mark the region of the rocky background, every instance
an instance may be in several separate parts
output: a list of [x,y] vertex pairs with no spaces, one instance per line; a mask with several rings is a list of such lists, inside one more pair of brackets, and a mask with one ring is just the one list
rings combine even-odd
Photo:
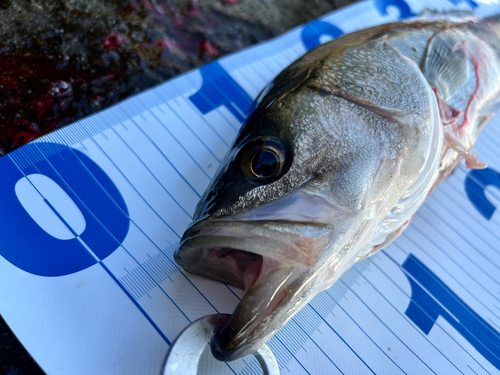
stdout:
[[351,2],[347,0],[135,0],[129,1],[107,0],[0,0],[0,157],[44,134],[52,131],[185,71],[207,63],[228,53],[273,37],[291,28]]
[[[131,95],[158,84],[180,73],[210,62],[226,54],[279,35],[289,29],[354,1],[350,0],[135,0],[128,1],[108,0],[0,0],[0,157],[36,138],[69,124],[77,119],[107,107]],[[0,316],[0,375],[44,374],[15,337]]]

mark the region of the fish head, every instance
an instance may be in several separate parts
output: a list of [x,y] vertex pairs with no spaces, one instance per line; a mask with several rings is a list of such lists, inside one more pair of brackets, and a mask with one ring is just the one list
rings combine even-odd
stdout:
[[[437,109],[434,95],[414,64],[397,54],[392,47],[378,43],[374,46],[378,54],[383,48],[387,59],[398,57],[403,64],[400,80],[413,85],[414,92],[404,93],[413,98],[397,107],[387,105],[387,81],[383,74],[373,77],[367,67],[362,76],[352,78],[342,70],[346,64],[354,64],[356,54],[371,52],[362,46],[347,48],[324,48],[312,58],[307,55],[279,75],[260,101],[257,107],[244,125],[196,208],[192,223],[183,236],[175,258],[186,270],[245,290],[245,294],[226,326],[212,338],[212,351],[215,357],[225,361],[237,359],[253,352],[273,335],[319,292],[329,287],[350,267],[376,245],[372,242],[387,220],[402,220],[389,214],[429,166],[430,161],[435,166],[439,148],[432,150],[439,138],[431,128],[435,126]],[[375,92],[371,97],[356,88],[361,80]]]

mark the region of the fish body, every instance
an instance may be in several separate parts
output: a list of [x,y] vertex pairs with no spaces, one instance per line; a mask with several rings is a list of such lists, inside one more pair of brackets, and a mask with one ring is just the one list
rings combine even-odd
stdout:
[[196,208],[193,221],[185,233],[174,259],[188,271],[244,289],[245,294],[226,326],[212,338],[212,353],[220,360],[234,360],[253,352],[273,335],[319,292],[328,288],[354,263],[375,253],[395,239],[408,224],[414,213],[436,186],[464,159],[469,167],[484,167],[470,151],[481,129],[500,104],[500,16],[485,19],[468,19],[420,20],[382,25],[350,34],[318,47],[306,54],[288,67],[259,95],[253,112],[247,120]]

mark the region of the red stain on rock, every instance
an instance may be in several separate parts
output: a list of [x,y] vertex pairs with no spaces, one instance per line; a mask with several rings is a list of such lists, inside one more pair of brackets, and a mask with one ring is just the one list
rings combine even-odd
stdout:
[[17,79],[14,77],[0,77],[0,89],[6,88],[7,89],[17,89],[18,83]]
[[37,138],[39,136],[37,135],[26,132],[19,132],[14,136],[13,141],[12,141],[15,146],[19,147],[24,145]]
[[180,46],[176,42],[169,39],[158,39],[156,42],[156,44],[164,49],[170,50],[175,49],[180,49]]
[[102,39],[102,43],[105,49],[110,50],[116,50],[122,43],[126,41],[126,37],[123,36],[114,32],[113,32],[109,34],[109,35]]
[[188,7],[187,10],[186,15],[191,17],[196,16],[198,16],[200,13],[200,9],[199,5],[197,1],[193,1]]
[[36,100],[35,99],[32,103],[34,106],[37,112],[37,119],[38,119],[44,115],[47,111],[53,107],[54,103],[54,99],[49,97],[48,97],[40,99]]
[[200,55],[202,56],[207,55],[211,57],[215,57],[219,55],[220,54],[215,44],[209,41],[204,41],[200,43]]
[[[149,0],[127,0],[115,14],[108,14],[101,19],[94,13],[95,21],[78,11],[67,13],[64,7],[57,11],[64,20],[58,29],[50,29],[24,34],[19,45],[0,44],[0,157],[31,140],[48,133],[125,98],[155,85],[179,73],[207,63],[235,49],[273,36],[270,31],[258,29],[257,38],[241,39],[242,30],[256,30],[241,20],[202,7],[197,0],[192,0],[186,9],[174,4],[163,4]],[[235,38],[226,36],[226,22],[237,22]],[[220,0],[226,5],[238,4],[238,0]]]

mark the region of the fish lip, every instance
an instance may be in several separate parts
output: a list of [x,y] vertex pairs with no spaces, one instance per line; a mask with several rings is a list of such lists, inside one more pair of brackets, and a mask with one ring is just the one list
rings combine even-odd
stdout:
[[310,270],[297,269],[296,267],[287,267],[275,270],[265,275],[265,277],[258,281],[239,303],[228,322],[211,338],[211,350],[215,358],[222,361],[233,361],[255,352],[277,332],[296,312],[295,308],[308,302],[313,295],[309,293],[301,293],[303,284],[311,275]]
[[[261,345],[270,338],[266,321],[281,315],[280,310],[289,303],[288,288],[298,289],[297,282],[319,262],[324,251],[330,245],[333,234],[332,225],[313,222],[301,222],[280,220],[274,221],[254,221],[224,220],[208,218],[192,225],[184,234],[179,247],[174,254],[175,260],[187,271],[241,288],[247,289],[243,298],[237,306],[230,320],[223,329],[215,334],[212,340],[212,352],[217,359],[227,361],[235,360],[252,353]],[[221,248],[246,252],[262,256],[262,264],[267,263],[267,268],[261,266],[258,276],[249,286],[226,273],[224,278],[212,269],[204,269],[203,256],[213,248]],[[265,253],[269,245],[260,245],[265,241],[281,246],[285,256]],[[299,251],[301,243],[306,247],[312,244],[313,249],[316,245],[318,251],[309,258]],[[291,227],[301,225],[302,230],[298,234],[290,232]],[[238,239],[236,235],[240,235],[246,231],[249,236]],[[262,236],[255,241],[255,234]],[[310,235],[302,238],[301,234]],[[285,257],[291,252],[292,256]],[[258,247],[254,249],[249,246]]]
[[[194,260],[194,253],[202,248],[222,248],[239,250],[260,255],[284,264],[308,268],[314,267],[322,256],[324,251],[331,243],[333,236],[333,225],[324,223],[280,220],[223,220],[209,218],[194,224],[184,233],[179,247],[174,254],[175,260],[184,267],[189,268]],[[267,249],[273,249],[271,254]]]

